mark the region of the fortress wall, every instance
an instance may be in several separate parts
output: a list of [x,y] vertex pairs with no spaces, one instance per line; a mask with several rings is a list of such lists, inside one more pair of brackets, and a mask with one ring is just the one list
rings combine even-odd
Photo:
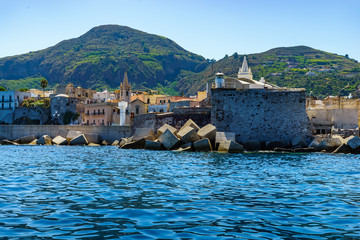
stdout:
[[219,131],[231,132],[235,132],[236,136],[236,141],[241,142],[252,140],[263,141],[290,140],[297,136],[303,136],[305,139],[311,136],[313,128],[307,115],[305,106],[306,102],[305,90],[276,90],[258,89],[239,91],[232,89],[212,89],[212,97],[211,102],[212,106],[211,115],[211,123],[216,126]]
[[0,136],[4,137],[8,139],[13,140],[23,137],[23,136],[34,135],[38,138],[46,134],[53,138],[59,135],[59,130],[76,131],[80,131],[85,134],[95,134],[99,135],[100,139],[110,141],[118,140],[122,138],[131,136],[131,126],[94,126],[72,125],[0,125]]

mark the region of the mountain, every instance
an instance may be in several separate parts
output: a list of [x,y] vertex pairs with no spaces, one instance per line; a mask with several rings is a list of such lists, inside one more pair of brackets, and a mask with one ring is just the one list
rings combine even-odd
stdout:
[[[128,27],[115,25],[104,25],[92,29],[80,37],[63,41],[52,47],[42,50],[25,54],[0,59],[0,85],[10,90],[16,90],[22,88],[39,88],[40,78],[45,77],[49,82],[50,88],[60,83],[72,83],[82,87],[100,90],[107,89],[117,89],[123,78],[124,71],[127,70],[129,79],[134,89],[139,90],[149,88],[160,90],[171,95],[181,93],[194,95],[199,90],[205,90],[207,82],[213,82],[215,73],[221,70],[226,76],[235,77],[242,63],[244,55],[234,54],[217,61],[207,60],[203,57],[187,51],[171,40],[164,37],[146,33]],[[291,87],[306,88],[308,95],[312,90],[312,96],[324,97],[328,95],[337,95],[341,89],[349,83],[349,87],[341,91],[341,94],[355,93],[359,95],[358,89],[360,84],[360,64],[347,56],[343,56],[318,50],[305,46],[275,48],[262,53],[246,55],[255,79],[264,77],[267,81],[283,87]]]
[[[297,46],[295,47],[287,47],[275,48],[265,52],[261,53],[246,55],[249,66],[252,70],[255,79],[259,79],[263,77],[269,82],[284,87],[306,88],[308,93],[312,92],[312,96],[324,97],[328,95],[337,95],[340,89],[344,87],[349,83],[349,87],[340,92],[342,95],[357,91],[360,84],[360,65],[356,60],[350,59],[346,56],[343,56],[318,50],[304,46]],[[216,62],[212,62],[204,71],[197,73],[189,73],[182,76],[178,79],[177,84],[178,88],[182,91],[189,94],[194,94],[199,90],[204,90],[207,82],[213,82],[216,72],[221,71],[227,76],[232,77],[236,77],[243,60],[243,55],[239,55],[235,53],[231,56],[226,56],[222,59]]]
[[0,59],[0,85],[6,86],[27,87],[31,86],[41,77],[45,77],[51,86],[61,83],[67,83],[71,82],[82,87],[95,89],[118,88],[123,77],[124,71],[127,70],[129,79],[135,88],[153,88],[159,86],[166,86],[174,82],[180,71],[199,72],[207,67],[208,63],[203,57],[187,51],[171,40],[164,37],[146,33],[128,27],[115,25],[104,25],[92,29],[80,37],[63,41],[52,47],[42,50],[25,54]]

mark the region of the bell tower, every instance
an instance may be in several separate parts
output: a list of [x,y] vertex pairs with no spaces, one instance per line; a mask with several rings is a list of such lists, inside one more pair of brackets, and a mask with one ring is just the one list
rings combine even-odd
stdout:
[[127,71],[125,71],[124,76],[123,82],[121,83],[120,88],[120,101],[124,101],[128,103],[132,102],[131,101],[131,85],[128,80]]
[[251,68],[248,67],[248,65],[247,61],[246,56],[244,56],[243,63],[242,62],[242,66],[240,69],[239,67],[238,78],[246,78],[250,80],[254,79],[253,78],[252,71],[251,73]]

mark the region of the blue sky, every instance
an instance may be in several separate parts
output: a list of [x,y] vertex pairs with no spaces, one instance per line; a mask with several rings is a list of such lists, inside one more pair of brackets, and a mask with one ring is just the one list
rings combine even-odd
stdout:
[[63,40],[78,37],[97,25],[115,24],[128,26],[142,31],[167,37],[173,40],[185,49],[208,58],[221,59],[226,54],[230,55],[234,53],[245,54],[262,52],[275,47],[305,45],[318,49],[342,55],[348,54],[352,58],[360,61],[360,0],[231,0],[0,0],[0,57],[15,55],[43,49],[54,45]]

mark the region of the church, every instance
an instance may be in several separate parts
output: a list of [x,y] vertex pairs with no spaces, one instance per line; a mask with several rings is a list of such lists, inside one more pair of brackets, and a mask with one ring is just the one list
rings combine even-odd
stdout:
[[277,86],[266,82],[264,78],[262,78],[258,81],[253,79],[253,76],[251,70],[248,66],[247,60],[245,55],[242,65],[239,69],[238,73],[237,78],[229,77],[225,77],[225,75],[224,74],[220,72],[216,74],[215,83],[215,88],[231,88],[239,90],[250,89],[272,89],[281,88]]
[[258,81],[253,79],[252,71],[248,66],[246,57],[245,56],[242,65],[239,70],[237,78],[226,77],[221,73],[215,74],[215,82],[211,90],[211,122],[219,131],[230,132],[234,132],[236,137],[236,141],[246,146],[247,142],[256,141],[263,145],[270,141],[283,141],[288,142],[297,137],[308,139],[312,136],[312,126],[306,112],[306,100],[305,89],[284,88],[268,83],[262,78]]

